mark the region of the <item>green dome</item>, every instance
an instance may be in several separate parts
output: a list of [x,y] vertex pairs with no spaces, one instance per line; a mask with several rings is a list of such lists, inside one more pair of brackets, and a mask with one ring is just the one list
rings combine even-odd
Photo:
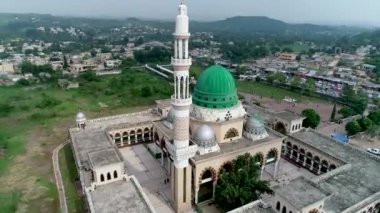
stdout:
[[217,65],[210,67],[201,73],[193,92],[193,103],[198,106],[210,108],[215,108],[219,109],[232,107],[238,104],[238,100],[237,91],[235,81],[231,74],[228,70],[221,66]]

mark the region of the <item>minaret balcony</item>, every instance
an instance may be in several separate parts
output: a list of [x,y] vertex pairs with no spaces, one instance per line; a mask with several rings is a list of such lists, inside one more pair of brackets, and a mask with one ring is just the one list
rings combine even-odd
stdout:
[[190,57],[186,59],[182,59],[172,58],[171,61],[172,65],[175,66],[190,66],[192,65],[192,61],[191,57]]
[[172,94],[171,99],[171,103],[176,106],[188,106],[192,104],[192,97],[190,94],[189,98],[183,99],[177,99],[174,94],[173,96]]
[[173,144],[169,142],[166,142],[166,147],[168,151],[173,159],[175,164],[178,166],[182,167],[186,167],[189,159],[195,156],[198,149],[197,145],[192,143],[188,146],[184,147],[177,147]]

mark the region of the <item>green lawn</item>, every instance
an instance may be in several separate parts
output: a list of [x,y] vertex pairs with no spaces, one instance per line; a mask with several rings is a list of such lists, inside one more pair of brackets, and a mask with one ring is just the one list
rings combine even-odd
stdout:
[[[23,87],[19,86],[5,87],[0,87],[0,194],[0,209],[4,209],[9,212],[13,209],[25,208],[30,212],[56,212],[59,204],[53,177],[51,162],[51,150],[67,138],[67,129],[78,111],[83,111],[90,117],[96,117],[129,112],[132,107],[141,109],[154,104],[154,100],[168,98],[172,93],[172,88],[167,81],[148,73],[139,71],[126,73],[115,76],[104,76],[94,79],[79,79],[80,88],[73,90],[63,90],[54,83],[49,83]],[[81,209],[79,201],[74,198],[69,203],[71,209]],[[33,148],[26,149],[27,143],[33,143]],[[32,191],[35,189],[38,193],[27,193],[24,191]],[[30,179],[28,182],[19,177],[25,177]],[[17,162],[13,161],[17,158]]]
[[70,144],[68,144],[61,149],[59,153],[59,160],[61,173],[65,189],[65,194],[67,202],[68,208],[68,212],[83,212],[84,209],[83,204],[76,190],[75,185],[75,179],[79,177],[77,171],[75,164],[75,162]]
[[309,101],[313,101],[326,102],[326,100],[319,98],[306,96],[296,92],[277,87],[267,84],[258,82],[248,81],[237,81],[238,91],[260,96],[272,98],[276,100],[281,100],[285,98],[286,97],[290,97],[295,99],[299,102]]

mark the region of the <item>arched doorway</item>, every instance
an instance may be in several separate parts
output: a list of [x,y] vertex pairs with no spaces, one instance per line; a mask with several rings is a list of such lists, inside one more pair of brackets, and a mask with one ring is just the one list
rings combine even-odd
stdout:
[[259,165],[261,168],[264,164],[264,154],[260,152],[256,154],[255,154],[254,158],[257,165]]
[[326,173],[328,170],[328,162],[326,160],[322,160],[321,167],[321,173]]
[[314,162],[313,161],[313,166],[312,170],[316,173],[318,173],[319,169],[320,162],[320,158],[317,156],[315,156],[313,160]]
[[380,203],[377,203],[374,208],[374,212],[380,212]]
[[219,175],[223,173],[223,172],[227,172],[227,173],[232,171],[233,169],[233,165],[231,161],[228,161],[224,163],[219,170]]
[[122,136],[123,140],[124,145],[125,144],[128,143],[128,132],[123,132]]
[[216,173],[214,169],[210,167],[206,169],[205,169],[200,176],[199,182],[200,186],[199,187],[198,198],[198,202],[201,202],[209,200],[213,198],[213,193],[214,187],[213,183],[216,179]]
[[224,139],[231,139],[235,137],[239,136],[239,134],[237,130],[238,129],[232,128],[228,130],[224,137]]
[[282,208],[282,213],[287,213],[287,210],[285,206]]
[[149,128],[145,128],[144,131],[144,137],[143,135],[144,141],[149,141],[150,139],[150,132]]
[[279,200],[276,205],[276,210],[279,211],[280,211],[281,207]]
[[332,164],[331,164],[329,168],[330,171],[336,169],[336,165]]
[[291,156],[292,144],[289,142],[287,142],[286,145],[286,150],[285,155],[290,158],[291,158]]
[[272,149],[267,153],[266,158],[266,164],[269,164],[274,162],[277,161],[278,157],[279,154],[277,149]]
[[280,133],[285,135],[286,133],[286,128],[284,124],[285,123],[280,122],[277,122],[275,125],[274,130],[275,130]]
[[117,146],[121,146],[121,134],[120,133],[116,133],[115,136],[115,143]]
[[292,155],[291,158],[296,161],[298,156],[298,146],[297,145],[293,145],[292,149],[293,149]]
[[304,163],[305,159],[305,150],[301,148],[299,152],[299,163],[302,164]]
[[115,169],[113,176],[114,174],[114,178],[118,178],[118,175],[116,170]]
[[305,166],[309,168],[311,167],[313,156],[309,151],[306,155],[306,165]]
[[130,143],[132,144],[136,144],[136,135],[135,130],[132,130],[130,133]]
[[137,143],[139,143],[143,142],[143,133],[142,129],[138,129],[137,132]]

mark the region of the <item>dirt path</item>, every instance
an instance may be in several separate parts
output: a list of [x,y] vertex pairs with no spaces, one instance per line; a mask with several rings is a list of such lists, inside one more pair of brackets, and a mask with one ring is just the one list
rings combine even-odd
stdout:
[[60,169],[59,164],[59,152],[65,145],[69,144],[70,141],[66,141],[58,146],[56,149],[54,149],[52,157],[53,166],[55,178],[58,191],[60,203],[60,208],[62,213],[67,213],[67,206],[65,194],[65,191],[63,183]]

